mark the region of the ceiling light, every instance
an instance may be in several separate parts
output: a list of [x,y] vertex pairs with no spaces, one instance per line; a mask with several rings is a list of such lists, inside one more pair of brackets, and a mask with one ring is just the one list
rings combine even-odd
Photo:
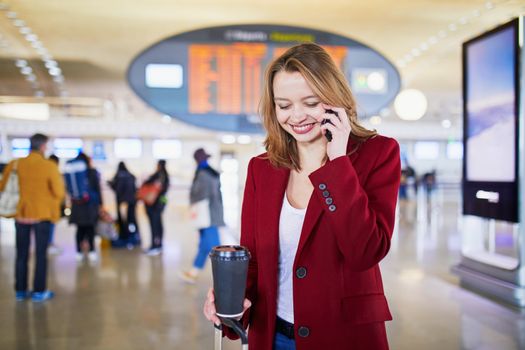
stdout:
[[252,140],[251,136],[247,135],[241,135],[237,137],[237,142],[240,144],[250,144]]
[[59,66],[58,65],[56,61],[52,60],[46,60],[45,63],[45,67],[49,69],[55,67]]
[[432,36],[428,39],[428,43],[431,45],[433,45],[437,43],[438,42],[438,38],[436,36]]
[[457,25],[453,23],[451,23],[450,25],[449,23],[448,29],[451,31],[456,31],[457,27]]
[[32,68],[28,66],[25,66],[21,68],[20,71],[23,75],[28,75],[32,73]]
[[425,95],[421,91],[414,89],[405,89],[398,94],[394,102],[394,107],[397,114],[401,119],[411,121],[420,119],[426,113],[428,104]]
[[223,135],[221,139],[222,143],[227,144],[234,144],[236,141],[236,139],[234,135]]
[[452,124],[450,120],[446,119],[441,122],[442,127],[447,129],[451,127]]
[[480,11],[478,10],[474,10],[472,14],[473,17],[479,17],[480,15]]
[[48,73],[53,76],[57,76],[62,74],[61,69],[57,67],[53,67],[48,70]]
[[6,16],[11,19],[16,19],[17,17],[17,13],[13,11],[10,11],[6,13]]
[[461,17],[459,21],[460,24],[465,25],[467,23],[467,19],[465,17]]
[[438,32],[438,37],[441,38],[445,38],[447,35],[448,34],[444,31],[442,30]]
[[27,34],[25,35],[25,39],[30,42],[33,42],[38,40],[38,36],[36,34],[30,33],[32,34]]
[[485,7],[489,10],[493,9],[494,7],[495,6],[491,3],[493,2],[488,1],[485,3]]
[[25,26],[25,22],[23,20],[19,19],[18,19],[13,22],[14,26],[19,27],[23,27]]
[[422,42],[424,43],[421,43],[419,47],[421,51],[426,51],[429,47],[427,43],[426,42]]
[[21,68],[27,66],[27,61],[23,59],[18,59],[15,61],[15,65],[19,68]]
[[373,125],[380,125],[382,121],[382,118],[380,116],[376,115],[375,115],[371,117],[370,118],[370,123]]
[[21,27],[19,30],[20,33],[24,35],[30,34],[32,31],[29,27],[25,26],[26,27]]
[[404,56],[405,63],[406,61],[407,63],[412,61],[413,60],[413,56],[410,54],[408,54]]
[[415,48],[411,50],[411,54],[416,57],[420,55],[421,53],[419,49]]

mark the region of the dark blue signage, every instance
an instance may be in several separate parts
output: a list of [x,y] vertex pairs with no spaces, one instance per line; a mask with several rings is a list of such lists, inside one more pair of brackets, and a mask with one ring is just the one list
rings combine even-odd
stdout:
[[356,97],[360,117],[370,117],[392,102],[400,89],[399,73],[389,61],[376,51],[359,42],[336,34],[299,27],[266,25],[237,25],[231,26],[206,28],[176,35],[152,45],[135,58],[128,69],[128,80],[133,90],[148,104],[162,113],[194,125],[215,130],[254,133],[263,131],[257,108],[261,92],[265,67],[275,58],[292,46],[304,42],[315,42],[325,48],[346,76]]

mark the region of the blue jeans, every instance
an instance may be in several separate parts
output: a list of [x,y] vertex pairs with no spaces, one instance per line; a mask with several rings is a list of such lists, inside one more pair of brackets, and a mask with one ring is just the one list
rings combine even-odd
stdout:
[[275,334],[274,341],[273,350],[294,350],[296,349],[295,344],[295,340],[291,339],[280,333],[276,332]]
[[215,225],[207,228],[199,230],[200,238],[197,255],[196,255],[193,266],[199,269],[203,269],[205,265],[206,261],[211,250],[215,246],[220,245],[220,242],[218,229]]

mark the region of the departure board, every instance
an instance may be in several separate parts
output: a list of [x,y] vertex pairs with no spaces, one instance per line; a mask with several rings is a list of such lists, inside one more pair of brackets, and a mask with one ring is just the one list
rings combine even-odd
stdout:
[[[363,116],[374,113],[392,101],[399,89],[399,74],[393,65],[380,54],[366,46],[351,39],[329,33],[303,28],[283,26],[252,25],[207,28],[174,36],[155,44],[136,57],[128,69],[128,80],[132,88],[143,100],[162,113],[197,126],[218,130],[242,132],[262,132],[261,121],[257,114],[265,70],[268,64],[290,47],[301,42],[315,42],[324,47],[349,80],[359,82],[359,86],[355,86],[355,94]],[[381,90],[374,90],[377,83],[368,90],[366,86],[366,74],[375,74],[375,82],[380,75]]]

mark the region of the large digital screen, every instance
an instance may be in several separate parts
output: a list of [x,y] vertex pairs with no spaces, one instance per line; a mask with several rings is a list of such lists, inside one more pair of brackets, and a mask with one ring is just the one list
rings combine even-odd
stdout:
[[138,139],[117,138],[114,142],[114,154],[117,159],[127,159],[140,158],[142,154],[142,140]]
[[314,42],[324,47],[344,73],[356,96],[360,116],[373,116],[382,108],[389,105],[399,91],[400,83],[398,70],[377,51],[355,40],[327,32],[299,27],[267,25],[236,25],[230,26],[206,28],[178,34],[157,43],[146,49],[135,58],[128,69],[128,81],[133,90],[148,104],[162,113],[194,125],[216,130],[253,133],[262,132],[261,120],[258,115],[258,107],[266,66],[290,47],[303,42]]
[[56,156],[60,158],[71,159],[77,157],[79,153],[83,147],[83,143],[82,139],[78,138],[57,138],[53,140],[53,152]]
[[517,221],[517,209],[518,109],[519,90],[518,69],[518,21],[515,20],[467,42],[463,46],[464,77],[463,81],[464,97],[464,213],[479,216],[511,221]]
[[22,158],[27,156],[30,152],[30,142],[29,138],[15,138],[11,140],[11,154],[13,158]]
[[421,160],[437,160],[439,157],[439,152],[440,148],[439,146],[439,142],[431,141],[419,141],[414,144],[414,155],[416,159]]

